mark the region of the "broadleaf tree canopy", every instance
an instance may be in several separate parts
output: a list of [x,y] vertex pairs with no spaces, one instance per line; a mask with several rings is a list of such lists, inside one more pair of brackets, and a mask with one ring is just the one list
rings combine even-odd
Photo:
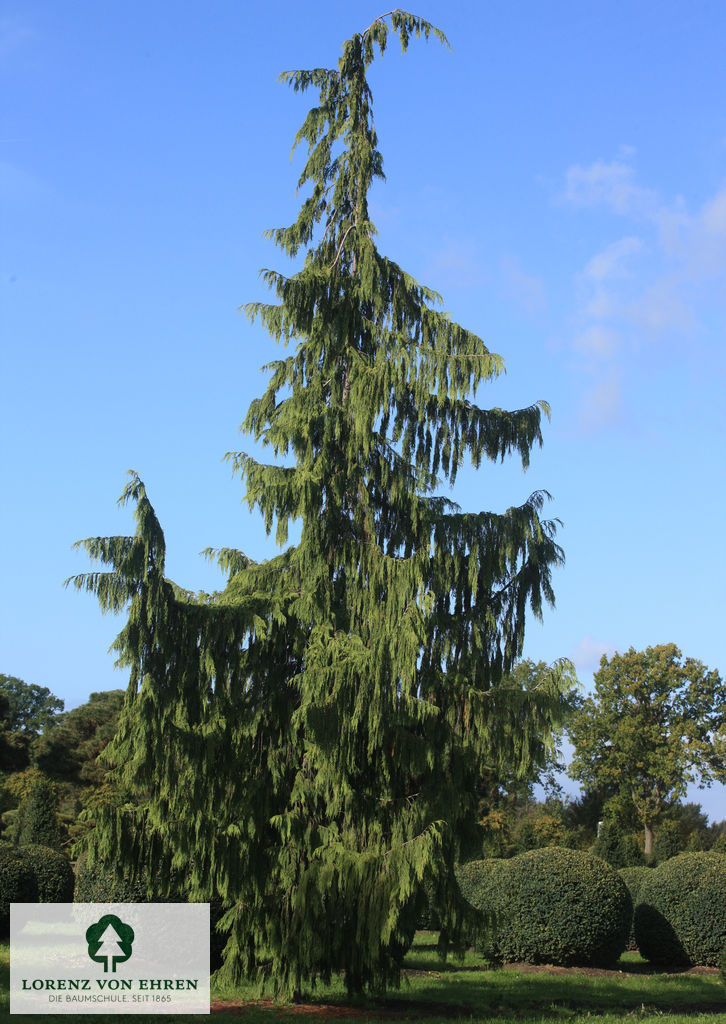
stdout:
[[603,655],[595,680],[594,694],[587,698],[567,728],[575,750],[569,773],[592,789],[601,786],[618,786],[632,801],[644,831],[645,853],[653,852],[653,828],[669,802],[682,798],[690,781],[708,785],[715,779],[726,780],[726,689],[717,671],[708,669],[697,659],[683,657],[676,644],[664,644],[638,652],[631,648],[623,654]]
[[553,522],[541,519],[544,491],[503,513],[463,511],[436,491],[443,481],[452,485],[465,458],[475,466],[517,452],[525,466],[540,437],[544,402],[513,412],[474,405],[475,389],[501,372],[503,362],[475,335],[438,310],[438,297],[377,250],[367,199],[372,182],[383,176],[366,73],[393,30],[405,51],[412,37],[445,37],[424,20],[397,9],[345,43],[336,70],[291,71],[281,77],[296,90],[320,93],[295,140],[309,147],[299,184],[310,189],[295,223],[269,235],[291,258],[304,249],[304,266],[290,277],[271,270],[264,275],[277,301],[247,306],[248,315],[295,352],[270,363],[268,389],[249,407],[243,429],[287,464],[263,464],[242,451],[229,456],[246,483],[246,499],[284,546],[291,519],[302,524],[299,543],[258,564],[234,548],[214,552],[229,579],[220,594],[195,596],[164,578],[165,539],[141,481],[133,474],[121,500],[135,502],[136,536],[82,541],[88,554],[111,568],[75,578],[76,587],[93,591],[106,611],[129,607],[129,619],[114,646],[132,674],[125,710],[108,756],[125,788],[137,794],[136,808],[110,807],[92,832],[95,854],[188,875],[193,897],[221,896],[229,907],[226,970],[272,978],[277,990],[289,992],[339,971],[352,991],[396,983],[423,881],[432,886],[445,913],[445,932],[455,940],[463,918],[452,868],[465,830],[476,818],[476,783],[481,762],[527,768],[534,739],[560,719],[566,685],[558,675],[535,695],[496,688],[522,651],[526,614],[553,600],[550,571],[562,560]]

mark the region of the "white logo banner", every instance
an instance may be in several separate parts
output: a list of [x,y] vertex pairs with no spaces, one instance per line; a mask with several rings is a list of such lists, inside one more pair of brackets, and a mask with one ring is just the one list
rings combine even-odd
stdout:
[[210,1013],[209,959],[210,933],[209,904],[179,904],[17,903],[11,905],[10,938],[10,1013],[30,1014],[89,1013]]

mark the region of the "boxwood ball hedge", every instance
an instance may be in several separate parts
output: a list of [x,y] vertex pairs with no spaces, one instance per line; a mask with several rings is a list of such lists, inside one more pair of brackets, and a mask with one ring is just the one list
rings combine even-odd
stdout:
[[39,844],[30,844],[18,847],[18,854],[26,860],[35,874],[38,890],[38,901],[43,903],[52,902],[72,902],[74,897],[74,886],[75,880],[72,866],[67,856],[58,850]]
[[641,889],[634,916],[635,936],[641,954],[655,964],[686,966],[719,966],[726,939],[726,858],[717,853],[696,852],[682,854],[663,863],[653,871]]
[[17,848],[9,844],[0,843],[0,938],[8,938],[10,929],[10,904],[16,902],[38,902],[38,886],[34,871],[28,860],[19,854]]
[[616,871],[603,861],[586,853],[562,848],[546,848],[527,852],[510,860],[475,862],[459,870],[459,882],[462,892],[473,905],[497,916],[494,933],[486,951],[505,962],[548,963],[558,965],[609,966],[615,963],[627,945],[632,913],[632,903],[627,887]]

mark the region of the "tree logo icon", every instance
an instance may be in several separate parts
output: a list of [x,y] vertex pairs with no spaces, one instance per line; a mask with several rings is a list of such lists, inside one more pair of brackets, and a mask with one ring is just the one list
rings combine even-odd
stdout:
[[101,917],[98,922],[90,926],[86,932],[86,939],[88,946],[88,955],[93,961],[104,964],[104,972],[115,972],[117,963],[123,963],[131,957],[134,932],[130,926],[122,922],[116,915],[108,914]]

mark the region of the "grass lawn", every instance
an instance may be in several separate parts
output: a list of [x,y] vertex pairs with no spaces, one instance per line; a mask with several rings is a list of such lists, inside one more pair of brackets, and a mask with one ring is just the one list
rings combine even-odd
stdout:
[[[668,1024],[726,1024],[726,991],[716,971],[671,974],[652,971],[637,954],[625,954],[617,971],[603,972],[574,969],[515,967],[493,969],[476,953],[468,952],[463,962],[441,962],[435,952],[435,933],[419,932],[405,963],[405,975],[400,990],[390,993],[386,1000],[348,1001],[341,981],[304,993],[305,1004],[293,1006],[258,1000],[252,987],[230,990],[212,986],[214,1024],[259,1024],[282,1020],[341,1022],[387,1020],[421,1020],[431,1024],[456,1021],[548,1024],[557,1022],[612,1024],[624,1020]],[[9,1020],[9,945],[0,943],[0,1015]],[[109,1015],[77,1014],[87,1023],[123,1019],[138,1023],[164,1020],[164,1015]],[[68,1020],[71,1014],[23,1016],[15,1019],[40,1023]],[[188,1016],[176,1020],[198,1021],[200,1016]]]

